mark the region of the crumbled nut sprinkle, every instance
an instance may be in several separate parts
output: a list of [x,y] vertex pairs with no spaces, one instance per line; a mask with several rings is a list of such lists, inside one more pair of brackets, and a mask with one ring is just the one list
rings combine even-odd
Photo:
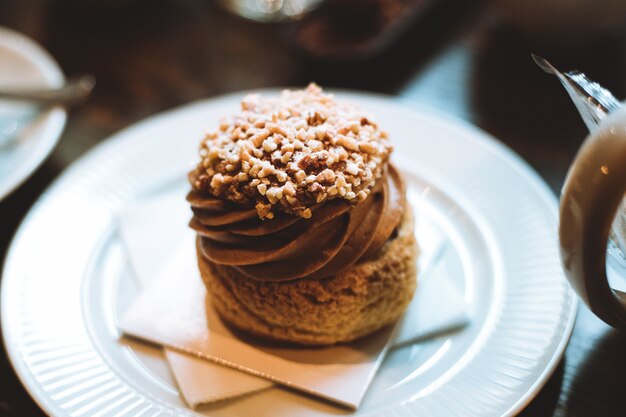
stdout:
[[248,96],[243,99],[240,112],[231,118],[221,121],[218,131],[208,133],[201,144],[199,153],[202,159],[191,177],[193,189],[221,198],[256,207],[260,218],[273,218],[274,212],[278,210],[308,218],[312,215],[310,208],[314,205],[337,198],[343,198],[355,204],[365,199],[376,181],[381,176],[392,149],[386,134],[353,106],[336,101],[332,95],[326,94],[315,84],[310,84],[306,89],[294,91],[285,90],[277,97]]

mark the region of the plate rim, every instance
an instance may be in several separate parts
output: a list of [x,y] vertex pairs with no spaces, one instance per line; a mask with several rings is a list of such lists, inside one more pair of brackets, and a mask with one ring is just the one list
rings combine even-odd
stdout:
[[[426,119],[439,126],[445,125],[447,129],[453,130],[499,157],[520,175],[535,189],[543,200],[550,206],[553,213],[558,219],[558,201],[556,196],[537,172],[520,156],[493,136],[468,122],[457,117],[438,112],[423,105],[409,105],[396,96],[345,89],[329,89],[330,93],[345,94],[353,98],[363,98],[391,104],[394,112],[399,111]],[[285,87],[276,87],[240,91],[202,99],[152,115],[128,126],[108,137],[72,163],[43,192],[25,216],[14,235],[2,265],[2,279],[0,285],[0,324],[4,330],[8,325],[6,306],[8,280],[6,274],[6,267],[14,256],[16,244],[31,218],[38,209],[40,202],[49,195],[55,193],[58,184],[71,176],[73,171],[80,168],[82,162],[130,138],[135,130],[139,130],[159,119],[173,117],[214,102],[225,101],[252,93],[273,94]],[[562,359],[572,334],[577,315],[578,300],[573,290],[568,286],[570,305],[560,340],[543,370],[530,387],[502,416],[516,415],[530,403],[546,384]],[[28,373],[28,367],[19,357],[15,346],[11,344],[6,332],[2,330],[4,346],[11,364],[18,378],[35,403],[48,415],[52,415],[54,407],[50,406],[44,395],[38,392],[37,384]]]
[[[8,182],[0,181],[0,202],[9,196],[27,180],[43,163],[55,147],[63,132],[67,119],[67,110],[60,105],[56,105],[40,114],[42,124],[45,124],[42,134],[47,140],[42,140],[40,146],[35,149],[27,159],[27,163],[21,169],[20,173]],[[65,77],[59,65],[49,53],[37,42],[23,34],[7,27],[0,26],[0,45],[15,52],[28,60],[41,74],[49,87],[61,87],[65,82]]]

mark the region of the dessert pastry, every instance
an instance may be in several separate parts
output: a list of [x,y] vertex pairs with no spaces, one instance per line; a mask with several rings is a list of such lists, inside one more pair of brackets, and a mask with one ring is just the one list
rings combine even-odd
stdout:
[[197,254],[200,271],[216,310],[226,322],[237,328],[269,339],[303,344],[322,345],[349,341],[370,333],[397,320],[411,301],[416,285],[417,244],[414,237],[412,212],[406,201],[402,177],[388,159],[392,149],[386,134],[356,108],[336,100],[312,83],[305,90],[285,91],[278,97],[247,96],[242,100],[240,113],[221,123],[218,131],[207,134],[200,147],[201,161],[189,175],[192,190],[187,196],[194,212],[190,225],[197,233]]

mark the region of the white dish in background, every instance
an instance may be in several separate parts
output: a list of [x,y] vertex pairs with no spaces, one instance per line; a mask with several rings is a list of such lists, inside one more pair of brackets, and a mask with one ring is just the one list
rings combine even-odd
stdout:
[[[15,131],[15,139],[11,139],[9,144],[0,144],[0,201],[4,198],[30,176],[52,151],[62,132],[66,119],[66,111],[58,106],[40,111],[34,105],[0,99],[0,130]],[[32,40],[12,30],[0,27],[0,89],[40,88],[45,87],[54,88],[63,86],[65,80],[60,68],[50,55]],[[4,135],[0,135],[0,142],[4,142]]]
[[[338,91],[341,98],[353,101],[369,111],[394,140],[394,160],[405,172],[411,200],[419,206],[421,216],[441,229],[449,242],[437,267],[454,278],[464,293],[473,321],[463,332],[394,351],[386,359],[357,414],[286,390],[273,389],[203,409],[200,413],[213,416],[319,416],[323,415],[440,416],[503,416],[518,413],[543,386],[559,362],[574,324],[576,300],[562,273],[556,244],[557,202],[550,190],[524,162],[503,146],[471,126],[406,109],[387,97]],[[35,400],[51,415],[194,415],[180,397],[159,348],[119,339],[118,319],[138,292],[118,232],[117,217],[129,203],[174,190],[184,196],[186,173],[197,160],[197,147],[203,132],[225,114],[235,111],[243,92],[201,102],[151,118],[117,134],[72,165],[37,202],[20,227],[8,253],[3,274],[1,316],[6,347],[18,375]]]

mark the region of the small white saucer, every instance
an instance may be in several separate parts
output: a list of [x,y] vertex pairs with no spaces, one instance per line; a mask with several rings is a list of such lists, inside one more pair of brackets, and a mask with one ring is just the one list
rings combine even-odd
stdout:
[[[0,201],[7,196],[35,171],[50,153],[59,139],[66,121],[66,111],[60,106],[42,110],[31,104],[0,100]],[[32,40],[12,30],[0,27],[0,89],[14,89],[51,87],[61,87],[65,80],[60,68],[50,55]],[[2,131],[6,131],[11,138],[5,141]]]

